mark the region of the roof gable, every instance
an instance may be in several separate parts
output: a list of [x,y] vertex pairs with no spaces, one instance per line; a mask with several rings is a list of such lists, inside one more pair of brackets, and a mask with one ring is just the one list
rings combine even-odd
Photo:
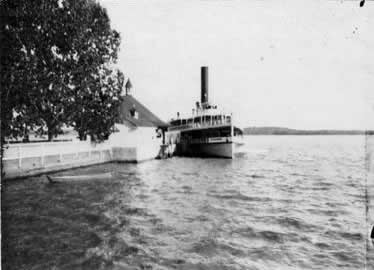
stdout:
[[142,104],[131,95],[122,96],[122,101],[120,107],[120,122],[122,123],[125,121],[130,122],[132,125],[140,127],[166,127],[169,125],[158,118],[158,117],[149,110]]

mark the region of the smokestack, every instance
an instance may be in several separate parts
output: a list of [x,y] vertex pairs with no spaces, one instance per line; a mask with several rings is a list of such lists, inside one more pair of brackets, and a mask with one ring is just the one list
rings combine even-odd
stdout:
[[204,105],[208,103],[208,67],[206,66],[202,66],[201,69],[201,103],[204,108]]

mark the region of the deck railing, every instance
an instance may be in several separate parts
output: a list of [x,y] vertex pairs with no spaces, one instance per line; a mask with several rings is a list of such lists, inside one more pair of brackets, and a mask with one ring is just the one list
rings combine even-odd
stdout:
[[186,129],[193,128],[210,127],[215,126],[230,125],[231,123],[231,119],[227,118],[226,119],[216,120],[207,121],[197,122],[190,123],[173,126],[169,127],[169,131],[180,130]]

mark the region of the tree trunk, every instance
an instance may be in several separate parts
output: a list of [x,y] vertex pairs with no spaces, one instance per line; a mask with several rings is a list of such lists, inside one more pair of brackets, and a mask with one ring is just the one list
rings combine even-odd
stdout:
[[52,141],[53,139],[53,135],[52,131],[48,128],[48,141]]
[[79,138],[81,141],[86,140],[87,137],[84,131],[79,131],[78,134]]
[[27,125],[25,125],[24,129],[22,142],[26,142],[26,143],[30,142],[29,138],[28,129]]
[[54,136],[52,135],[54,135],[53,132],[53,125],[51,123],[47,123],[47,127],[48,131],[47,130],[48,137],[48,141],[52,141]]
[[27,134],[25,134],[23,140],[21,141],[27,143],[30,142],[29,137],[29,135]]
[[1,179],[4,179],[5,175],[4,167],[3,158],[5,147],[5,138],[2,133],[1,136],[1,143],[0,141],[1,147],[0,145],[1,150],[0,154],[1,162]]

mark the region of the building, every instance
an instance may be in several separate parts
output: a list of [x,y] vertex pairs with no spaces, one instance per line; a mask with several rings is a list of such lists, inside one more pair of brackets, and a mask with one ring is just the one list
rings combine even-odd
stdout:
[[[167,128],[168,124],[161,120],[154,114],[130,94],[128,90],[127,90],[125,95],[121,97],[123,98],[120,108],[120,118],[119,122],[115,124],[115,132],[110,135],[109,139],[110,143],[115,149],[122,148],[131,148],[136,149],[136,162],[156,158],[164,141],[164,132]],[[121,152],[116,154],[121,156]]]

